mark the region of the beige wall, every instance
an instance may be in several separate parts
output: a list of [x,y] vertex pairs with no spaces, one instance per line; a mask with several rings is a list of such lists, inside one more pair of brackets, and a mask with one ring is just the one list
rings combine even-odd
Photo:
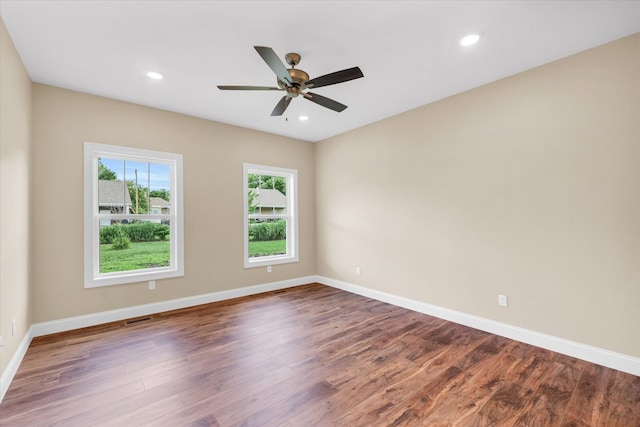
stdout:
[[[315,273],[314,149],[312,144],[141,106],[38,84],[34,84],[33,93],[33,265],[32,277],[34,323],[202,294],[311,275]],[[183,278],[159,280],[155,291],[148,291],[146,282],[89,289],[83,288],[83,141],[182,153],[184,166],[185,254],[185,274]],[[265,268],[243,269],[243,213],[242,162],[297,169],[299,184],[300,242],[300,262],[273,266],[273,273],[267,273]]]
[[[640,34],[629,37],[326,140],[316,145],[317,270],[320,275],[640,358]],[[497,294],[507,294],[510,304],[507,310],[497,307]],[[355,276],[356,265],[362,268],[361,276]]]
[[[0,353],[0,373],[4,372],[31,324],[30,295],[30,275],[29,252],[30,230],[29,225],[31,208],[30,197],[31,115],[31,81],[18,55],[2,20],[0,18],[0,334],[3,338],[4,347]],[[11,322],[14,318],[16,322],[15,335],[11,334]]]

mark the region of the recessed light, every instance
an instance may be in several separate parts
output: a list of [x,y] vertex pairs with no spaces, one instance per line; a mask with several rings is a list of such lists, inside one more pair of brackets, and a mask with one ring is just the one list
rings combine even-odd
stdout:
[[159,73],[155,72],[149,72],[148,71],[147,76],[152,79],[159,80],[163,78],[163,75]]
[[299,120],[304,121],[305,121],[309,119],[309,116],[304,115],[300,115],[302,116],[299,116]]
[[469,46],[474,44],[478,42],[480,38],[479,34],[469,34],[460,40],[460,45],[465,46]]

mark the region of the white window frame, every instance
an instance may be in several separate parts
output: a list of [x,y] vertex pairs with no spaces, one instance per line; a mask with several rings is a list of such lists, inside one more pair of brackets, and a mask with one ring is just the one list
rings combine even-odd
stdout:
[[[89,288],[184,276],[184,247],[183,198],[183,159],[181,154],[163,152],[85,142],[84,147],[84,287]],[[168,219],[170,228],[170,266],[108,273],[100,273],[100,220],[111,219],[124,219],[132,215],[118,215],[99,213],[98,208],[98,158],[113,158],[166,164],[170,166],[170,183],[171,205],[170,214],[155,215],[151,214],[141,215],[134,215],[138,219]]]
[[[244,267],[249,268],[296,262],[299,260],[298,251],[298,193],[297,170],[255,164],[243,163],[243,207]],[[280,214],[265,215],[261,214],[249,214],[248,177],[250,174],[254,174],[274,176],[279,176],[285,178],[287,182],[286,207],[286,214]],[[249,257],[249,229],[248,225],[250,219],[264,218],[267,217],[277,219],[279,218],[287,220],[286,239],[286,254],[269,256],[255,257]]]

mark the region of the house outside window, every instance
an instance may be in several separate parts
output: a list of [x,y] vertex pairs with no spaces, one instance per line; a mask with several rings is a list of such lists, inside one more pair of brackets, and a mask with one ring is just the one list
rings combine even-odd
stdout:
[[244,264],[246,268],[294,262],[298,262],[297,190],[297,170],[251,164],[243,164],[244,225]]
[[[98,208],[100,214],[125,214],[131,212],[131,199],[125,182],[116,180],[102,180],[98,179]],[[100,220],[100,226],[102,227],[111,225],[111,220],[107,217]]]
[[[151,208],[151,214],[156,215],[165,214],[169,214],[170,210],[170,203],[166,200],[159,197],[149,197],[149,204]],[[153,219],[152,222],[161,222],[161,219]]]
[[182,156],[178,154],[85,142],[84,147],[84,181],[85,287],[94,287],[182,276],[183,270]]

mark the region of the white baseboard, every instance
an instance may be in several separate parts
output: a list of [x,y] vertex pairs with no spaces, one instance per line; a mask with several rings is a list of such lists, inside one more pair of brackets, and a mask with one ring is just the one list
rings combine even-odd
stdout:
[[414,300],[340,281],[321,276],[316,276],[315,281],[322,284],[425,314],[440,318],[487,332],[529,344],[617,370],[640,376],[640,359],[626,355],[549,335],[499,322]]
[[0,403],[1,403],[25,355],[33,337],[32,332],[32,328],[30,328],[19,344],[18,348],[11,359],[7,367],[0,377]]

